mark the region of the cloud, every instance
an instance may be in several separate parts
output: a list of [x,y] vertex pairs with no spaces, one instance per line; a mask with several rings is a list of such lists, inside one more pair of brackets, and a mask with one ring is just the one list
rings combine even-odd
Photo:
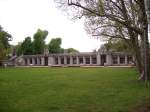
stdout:
[[47,43],[49,42],[51,38],[60,37],[63,39],[62,47],[66,48],[71,47],[75,48],[81,51],[90,51],[100,46],[100,42],[94,39],[91,39],[86,33],[83,26],[83,20],[72,21],[67,18],[61,11],[56,8],[54,2],[53,4],[53,0],[0,0],[0,25],[11,34],[14,38],[12,42],[12,44],[16,44],[21,41],[23,41],[24,38],[28,36],[33,36],[33,35],[39,27],[40,28],[46,30],[48,30],[49,34],[47,40],[46,38]]

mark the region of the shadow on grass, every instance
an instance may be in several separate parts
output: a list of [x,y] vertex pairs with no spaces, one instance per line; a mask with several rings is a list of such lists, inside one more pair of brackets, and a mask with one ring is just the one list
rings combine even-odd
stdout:
[[130,111],[133,112],[150,112],[150,97],[148,98],[146,98],[140,102],[140,103],[135,105],[135,107]]

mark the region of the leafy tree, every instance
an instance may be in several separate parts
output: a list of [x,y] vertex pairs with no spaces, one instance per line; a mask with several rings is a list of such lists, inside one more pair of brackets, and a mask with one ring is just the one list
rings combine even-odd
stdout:
[[20,53],[20,52],[25,55],[29,55],[33,54],[33,45],[31,39],[31,37],[26,37],[24,41],[22,43],[19,49],[18,48],[18,53]]
[[[132,49],[131,49],[127,43],[127,42],[126,42],[123,40],[118,40],[118,39],[115,41],[108,41],[108,42],[104,44],[105,47],[108,51],[112,50],[110,51],[123,52],[121,51],[129,53],[133,53]],[[129,44],[131,42],[129,41],[128,41]]]
[[62,41],[61,38],[53,38],[48,45],[49,53],[59,53],[63,52],[63,48],[62,50],[61,45]]
[[3,29],[0,25],[0,60],[5,59],[7,54],[9,53],[9,49],[10,47],[9,40],[10,42],[12,38],[10,34],[3,30]]
[[67,49],[68,53],[75,53],[79,52],[79,51],[73,48],[69,48]]
[[13,52],[12,50],[13,54],[13,55],[17,55],[18,56],[22,54],[23,54],[22,48],[21,47],[22,43],[20,41],[18,44],[13,47]]
[[33,53],[36,54],[40,54],[44,53],[45,44],[45,40],[48,34],[48,31],[44,30],[38,29],[36,33],[34,34],[33,39],[34,37],[33,44]]
[[13,49],[14,51],[13,51],[15,55],[15,51],[16,53],[18,56],[23,54],[24,55],[32,55],[33,53],[33,45],[31,39],[31,37],[26,37],[22,43],[20,42],[19,41],[18,45],[16,45]]

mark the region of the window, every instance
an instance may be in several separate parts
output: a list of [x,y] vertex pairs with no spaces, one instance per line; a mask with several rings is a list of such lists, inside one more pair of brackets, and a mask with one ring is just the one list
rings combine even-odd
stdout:
[[92,57],[92,64],[97,64],[97,60],[96,57]]
[[37,63],[37,58],[34,58],[35,62],[36,65]]
[[30,58],[30,64],[32,64],[32,58]]
[[85,57],[86,64],[90,64],[90,58],[89,57]]
[[55,64],[58,64],[58,57],[56,57],[55,60]]
[[67,57],[67,64],[70,64],[70,59],[71,58]]
[[64,64],[64,57],[61,57],[61,64]]
[[74,58],[73,56],[73,64],[76,64],[76,60],[77,61],[75,56]]
[[120,64],[125,64],[125,56],[120,56]]
[[134,61],[133,60],[132,56],[128,56],[127,59],[128,64],[130,64]]
[[112,58],[113,60],[113,64],[118,64],[118,59],[116,55],[115,54]]
[[79,57],[79,64],[83,64],[83,58],[81,57]]

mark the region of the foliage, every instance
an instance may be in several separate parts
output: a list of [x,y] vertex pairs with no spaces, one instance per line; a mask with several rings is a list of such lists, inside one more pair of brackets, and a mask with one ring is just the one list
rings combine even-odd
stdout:
[[15,48],[18,56],[19,55],[23,54],[26,55],[41,54],[44,52],[44,49],[46,45],[45,44],[45,40],[48,34],[49,33],[45,30],[42,30],[38,29],[36,33],[35,33],[33,38],[35,39],[32,41],[31,37],[26,37],[24,41],[20,43],[19,42],[17,46],[15,46]]
[[[22,54],[26,55],[30,55],[33,54],[33,44],[31,38],[32,37],[26,37],[24,41],[22,42],[21,47]],[[20,50],[19,48],[18,50]]]
[[127,42],[124,41],[126,40],[118,40],[118,39],[115,41],[109,41],[106,43],[104,45],[108,51],[111,50],[112,51],[123,52],[132,53],[133,52],[131,48],[130,48],[128,44],[131,42],[129,40],[127,44]]
[[22,47],[21,48],[22,43],[20,41],[18,44],[14,46],[13,51],[12,51],[14,55],[18,55],[18,56],[23,54]]
[[44,53],[45,48],[48,48],[50,54],[51,53],[64,53],[66,50],[68,54],[69,53],[78,52],[77,50],[73,48],[69,48],[67,49],[61,48],[62,39],[60,38],[52,38],[48,45],[45,44],[45,40],[48,34],[48,32],[44,30],[40,30],[40,28],[34,35],[34,39],[32,42],[31,37],[26,37],[24,41],[15,46],[14,51],[15,52],[16,50],[17,54],[17,55],[21,55],[22,54],[27,55],[40,54]]
[[44,53],[45,44],[45,40],[48,34],[48,31],[44,30],[42,30],[38,29],[36,33],[34,34],[33,39],[34,37],[33,44],[33,53],[36,54],[40,54]]
[[68,53],[75,53],[79,52],[79,51],[73,48],[69,48],[67,49]]
[[52,69],[46,68],[7,68],[5,69],[0,69],[0,86],[1,84],[0,91],[0,111],[3,112],[129,112],[130,108],[131,110],[145,99],[149,99],[150,92],[150,88],[145,88],[144,83],[136,81],[135,78],[137,78],[137,70],[130,68],[71,68],[50,68]]
[[51,39],[50,43],[48,45],[49,53],[60,53],[64,50],[61,48],[62,39],[61,41],[61,38],[54,38],[52,39]]
[[9,42],[9,40],[10,42],[12,38],[10,34],[3,30],[3,29],[0,25],[0,60],[5,59],[9,52],[10,45]]

